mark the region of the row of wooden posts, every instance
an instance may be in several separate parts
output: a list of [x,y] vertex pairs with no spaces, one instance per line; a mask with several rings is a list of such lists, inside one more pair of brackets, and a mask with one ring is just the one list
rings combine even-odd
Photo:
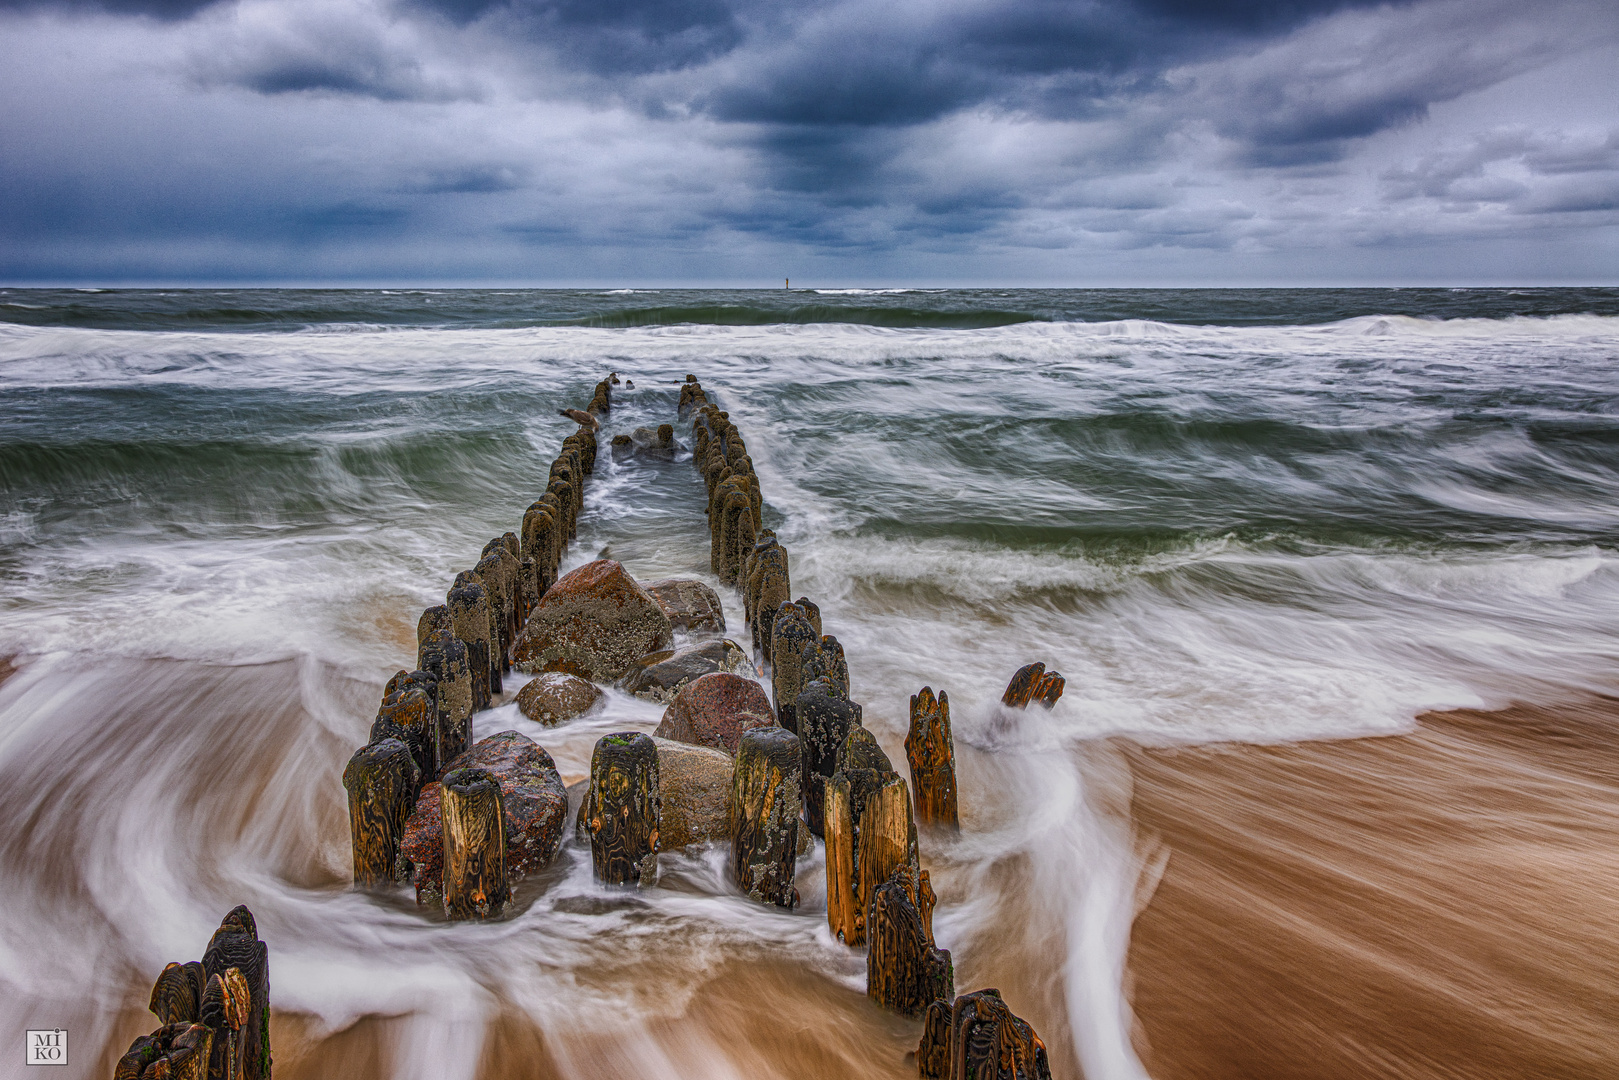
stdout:
[[343,774],[349,796],[355,884],[363,886],[408,879],[411,869],[401,852],[405,829],[424,784],[439,780],[444,843],[443,900],[450,918],[484,918],[499,914],[510,894],[504,867],[504,830],[499,784],[483,769],[446,767],[471,746],[471,717],[502,693],[502,677],[511,670],[511,651],[528,617],[557,576],[560,559],[576,534],[586,476],[593,472],[597,448],[596,418],[610,412],[613,375],[599,383],[577,431],[563,440],[562,451],[549,468],[545,491],[524,512],[520,536],[510,531],[486,544],[475,567],[456,576],[443,604],[427,608],[419,619],[417,669],[399,672],[388,682],[366,746],[355,752]]
[[[779,728],[756,728],[743,733],[732,786],[732,866],[745,892],[787,907],[797,903],[792,883],[797,825],[824,838],[828,924],[847,946],[867,945],[867,995],[904,1015],[929,1017],[918,1055],[919,1077],[956,1080],[980,1077],[1050,1078],[1045,1048],[1028,1024],[1009,1012],[994,989],[956,997],[950,953],[936,946],[931,919],[936,900],[927,871],[920,868],[917,824],[945,833],[960,828],[948,695],[925,686],[910,701],[910,723],[905,745],[910,783],[897,774],[851,699],[849,670],[843,647],[823,631],[820,608],[805,597],[792,602],[787,552],[762,519],[762,492],[741,431],[708,397],[694,376],[688,376],[679,401],[680,418],[693,413],[693,456],[707,486],[712,569],[722,582],[739,587],[756,651],[770,664],[772,696]],[[1062,693],[1062,677],[1036,663],[1017,672],[1002,701],[1019,708],[1036,699],[1049,708]]]

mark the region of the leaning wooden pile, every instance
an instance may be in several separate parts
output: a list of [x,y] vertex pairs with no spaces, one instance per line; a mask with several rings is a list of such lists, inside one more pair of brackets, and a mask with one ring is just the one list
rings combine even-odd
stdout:
[[114,1080],[270,1080],[268,947],[258,939],[254,918],[245,906],[237,906],[224,919],[206,947],[201,962],[168,963],[153,987],[149,1007],[162,1025],[150,1034],[138,1037],[115,1066]]

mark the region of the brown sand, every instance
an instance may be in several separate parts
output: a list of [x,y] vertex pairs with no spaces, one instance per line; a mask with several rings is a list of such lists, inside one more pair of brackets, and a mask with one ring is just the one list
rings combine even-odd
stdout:
[[1603,700],[1572,706],[1426,715],[1408,736],[1288,745],[1126,751],[1134,776],[1134,816],[1142,832],[1159,836],[1171,854],[1157,890],[1135,924],[1129,956],[1140,1054],[1156,1080],[1195,1078],[1575,1078],[1619,1077],[1619,703]]

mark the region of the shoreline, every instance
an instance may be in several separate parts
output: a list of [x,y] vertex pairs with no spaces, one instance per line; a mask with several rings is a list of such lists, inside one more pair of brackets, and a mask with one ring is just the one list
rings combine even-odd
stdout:
[[1437,1078],[1586,1077],[1619,1073],[1619,990],[1608,977],[1619,963],[1619,761],[1619,699],[1592,698],[1572,704],[1424,714],[1408,734],[1270,746],[1223,744],[1160,749],[1123,745],[1133,782],[1131,813],[1139,838],[1167,849],[1167,865],[1133,926],[1127,964],[1139,1055],[1155,1080],[1367,1077]]

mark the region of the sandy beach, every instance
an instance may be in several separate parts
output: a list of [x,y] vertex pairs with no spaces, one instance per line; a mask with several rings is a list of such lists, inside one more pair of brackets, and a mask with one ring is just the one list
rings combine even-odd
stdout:
[[1171,750],[1129,750],[1136,824],[1169,848],[1166,871],[1134,927],[1129,958],[1142,1061],[1157,1079],[1372,1077],[1433,1078],[1590,1077],[1619,1075],[1619,937],[1619,753],[1612,740],[1619,703],[1601,698],[1565,706],[1427,714],[1412,735],[1267,747],[1228,744]]

